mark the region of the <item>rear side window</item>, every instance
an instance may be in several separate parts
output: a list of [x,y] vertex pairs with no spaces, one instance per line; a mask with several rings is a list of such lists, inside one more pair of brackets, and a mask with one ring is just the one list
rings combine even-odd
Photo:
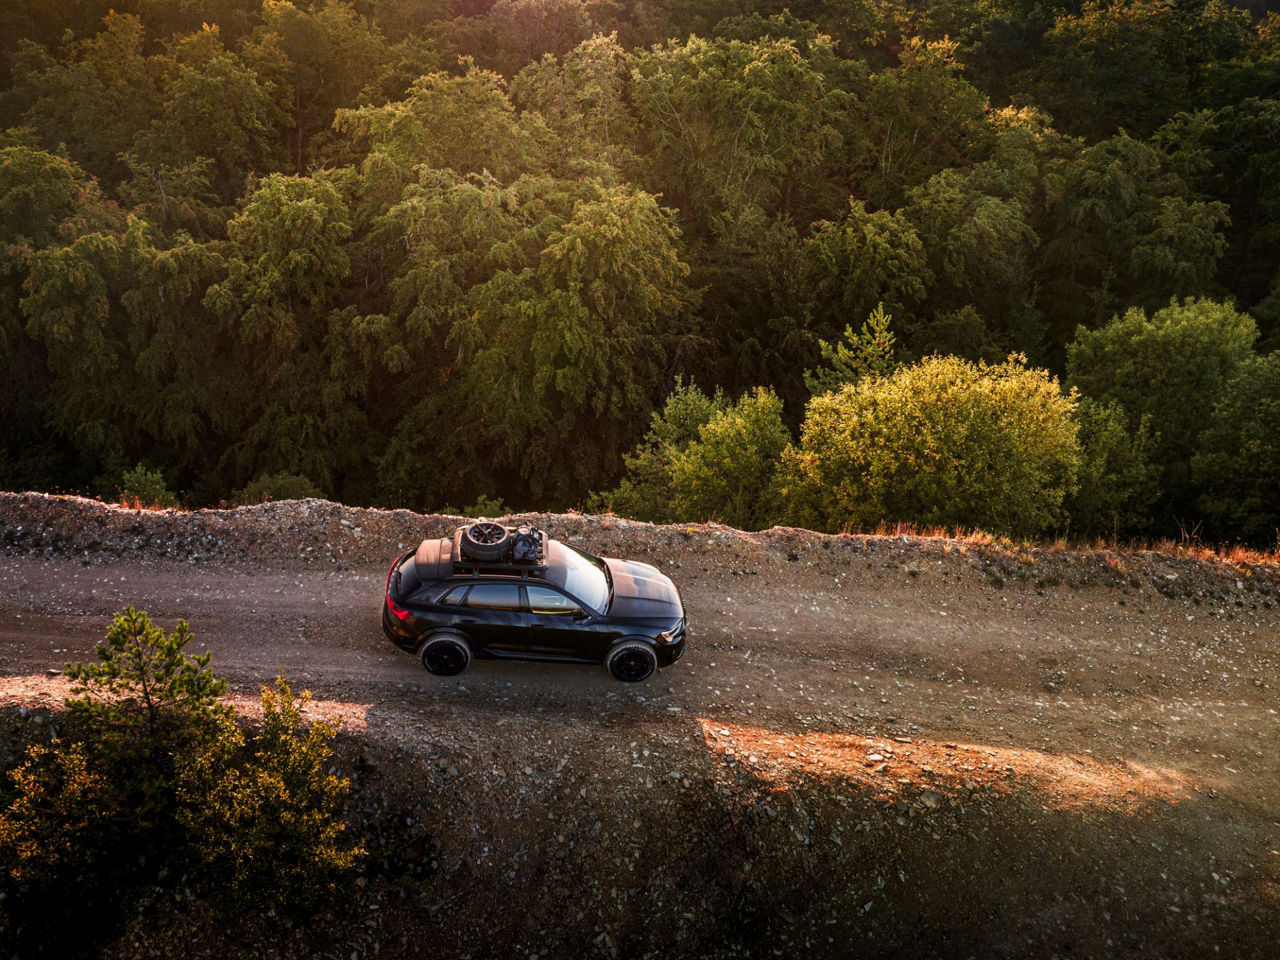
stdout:
[[457,586],[450,590],[436,602],[442,605],[461,605],[470,586],[468,583],[463,585]]
[[522,606],[518,584],[480,583],[472,586],[467,601],[467,606],[471,608],[518,611]]

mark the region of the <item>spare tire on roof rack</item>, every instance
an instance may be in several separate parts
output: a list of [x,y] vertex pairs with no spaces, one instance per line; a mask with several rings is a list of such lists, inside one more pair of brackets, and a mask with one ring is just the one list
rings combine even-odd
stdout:
[[499,560],[505,555],[510,541],[510,532],[500,524],[488,521],[481,521],[464,528],[460,540],[460,547],[464,559],[483,562]]

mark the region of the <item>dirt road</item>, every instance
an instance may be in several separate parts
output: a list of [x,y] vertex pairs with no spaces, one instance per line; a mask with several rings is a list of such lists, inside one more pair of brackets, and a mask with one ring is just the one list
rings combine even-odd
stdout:
[[[688,609],[692,645],[685,660],[637,687],[617,685],[602,669],[478,662],[459,678],[437,680],[383,639],[377,624],[386,563],[367,559],[383,537],[386,560],[417,538],[424,522],[395,515],[378,531],[373,510],[325,515],[326,553],[253,557],[230,526],[264,524],[264,516],[229,517],[220,541],[194,560],[172,540],[196,520],[108,517],[98,533],[65,503],[43,503],[35,534],[30,500],[0,502],[8,543],[0,564],[0,701],[31,704],[59,699],[64,661],[89,658],[113,612],[133,604],[167,627],[183,616],[237,694],[250,696],[279,672],[316,693],[316,712],[334,714],[413,776],[383,785],[405,803],[429,772],[437,799],[469,804],[469,815],[432,830],[433,843],[467,866],[468,884],[489,868],[509,886],[535,882],[527,863],[566,843],[561,796],[570,798],[587,833],[627,828],[613,801],[666,804],[700,780],[720,791],[746,790],[754,810],[770,809],[768,796],[790,793],[789,817],[819,818],[842,851],[867,850],[872,827],[845,842],[835,797],[864,805],[844,819],[899,831],[890,844],[904,879],[868,874],[865,915],[855,867],[833,895],[840,921],[797,917],[794,905],[766,919],[748,942],[715,935],[727,955],[802,940],[816,953],[880,949],[891,955],[1108,955],[1113,948],[1192,956],[1214,947],[1231,955],[1263,955],[1280,931],[1280,718],[1276,571],[1157,557],[1036,552],[960,543],[656,527],[577,517],[544,519],[551,531],[596,552],[652,561],[678,580]],[[639,927],[614,882],[615,921],[597,877],[585,902],[561,919],[511,927],[525,938],[514,952],[534,952],[580,928],[601,955],[638,955],[660,943]],[[365,538],[356,550],[332,547],[334,523]],[[535,814],[527,828],[512,821],[512,798]],[[701,908],[682,921],[696,944]],[[984,834],[965,818],[984,810]],[[842,936],[816,940],[823,923]]]

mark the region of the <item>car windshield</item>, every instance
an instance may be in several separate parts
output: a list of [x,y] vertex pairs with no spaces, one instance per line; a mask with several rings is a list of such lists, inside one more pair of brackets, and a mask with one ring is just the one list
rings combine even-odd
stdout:
[[546,578],[564,589],[594,610],[603,611],[607,604],[609,585],[601,562],[565,544],[559,544],[561,551],[560,563],[552,565]]

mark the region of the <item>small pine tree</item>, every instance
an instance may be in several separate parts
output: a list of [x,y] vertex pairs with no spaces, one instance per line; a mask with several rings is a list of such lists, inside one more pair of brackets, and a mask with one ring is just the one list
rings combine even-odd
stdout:
[[830,343],[819,339],[819,347],[825,364],[816,369],[804,371],[804,382],[811,394],[815,396],[835,390],[847,384],[856,383],[866,377],[889,375],[898,365],[894,358],[896,338],[890,328],[892,320],[881,302],[870,315],[856,334],[850,325],[846,325],[842,342]]

